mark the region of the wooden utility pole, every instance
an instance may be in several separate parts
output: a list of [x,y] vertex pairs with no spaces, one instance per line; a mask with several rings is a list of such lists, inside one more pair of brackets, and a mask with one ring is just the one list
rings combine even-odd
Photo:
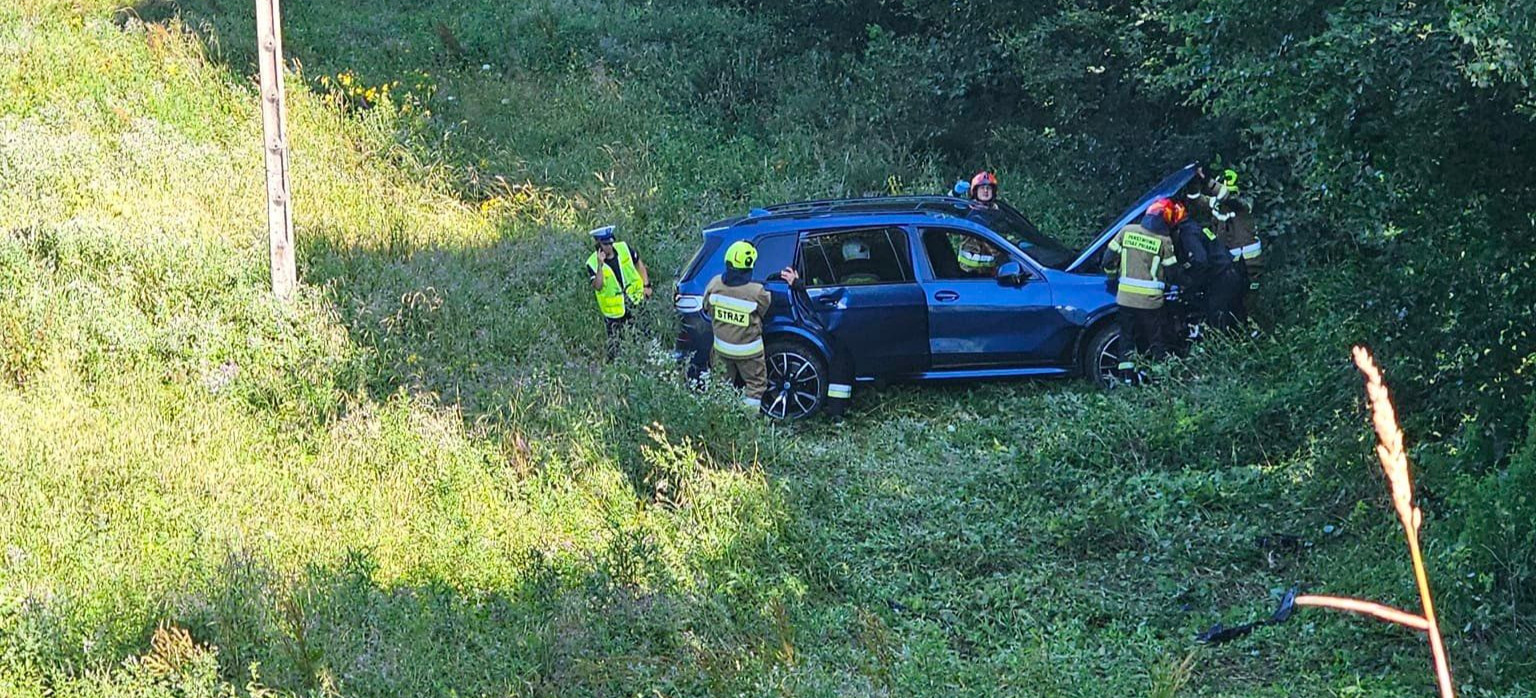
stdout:
[[255,0],[256,8],[261,105],[263,125],[270,257],[273,293],[280,299],[290,298],[297,285],[289,175],[289,153],[287,136],[281,25],[280,0]]

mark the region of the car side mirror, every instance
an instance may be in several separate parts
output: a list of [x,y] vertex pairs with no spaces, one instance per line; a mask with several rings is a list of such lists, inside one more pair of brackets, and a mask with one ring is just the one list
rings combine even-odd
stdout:
[[1002,264],[998,269],[996,277],[999,283],[1003,285],[1018,286],[1024,285],[1028,279],[1021,264],[1016,261],[1010,261]]

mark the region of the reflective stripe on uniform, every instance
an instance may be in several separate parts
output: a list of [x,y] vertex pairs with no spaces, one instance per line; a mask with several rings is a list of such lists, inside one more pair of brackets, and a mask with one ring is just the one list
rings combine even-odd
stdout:
[[995,261],[995,256],[973,252],[963,249],[959,253],[957,260],[962,268],[973,270],[994,265]]
[[748,358],[756,356],[764,352],[764,345],[761,337],[751,342],[740,344],[728,342],[716,336],[714,340],[714,347],[717,352],[724,356],[732,358]]
[[1154,294],[1163,292],[1166,287],[1165,283],[1158,281],[1151,281],[1132,278],[1121,278],[1118,283],[1122,287],[1129,287],[1128,290],[1135,289],[1135,292]]
[[1135,369],[1135,363],[1130,361],[1122,361],[1117,365],[1117,369],[1123,371],[1129,371]]
[[761,408],[761,400],[757,398],[743,397],[741,402],[746,406],[754,408]]
[[1234,260],[1243,259],[1252,259],[1262,255],[1262,241],[1241,247],[1230,248],[1229,252]]
[[852,386],[847,384],[834,384],[829,384],[827,395],[829,398],[840,399],[847,399],[851,397]]
[[720,306],[741,312],[750,313],[754,312],[757,308],[757,303],[733,297],[718,293],[710,295],[709,300],[712,305]]

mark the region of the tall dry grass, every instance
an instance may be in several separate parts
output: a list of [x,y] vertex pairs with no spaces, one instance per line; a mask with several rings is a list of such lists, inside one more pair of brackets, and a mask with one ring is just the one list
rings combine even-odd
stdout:
[[1361,345],[1353,348],[1353,361],[1363,376],[1374,428],[1378,439],[1376,453],[1388,483],[1393,505],[1406,537],[1422,607],[1422,616],[1364,600],[1318,595],[1303,595],[1294,599],[1297,605],[1331,608],[1364,614],[1427,633],[1439,692],[1445,698],[1452,698],[1455,693],[1419,540],[1419,532],[1423,519],[1421,510],[1415,505],[1411,474],[1404,444],[1404,439],[1389,392],[1383,380],[1382,371],[1369,350]]

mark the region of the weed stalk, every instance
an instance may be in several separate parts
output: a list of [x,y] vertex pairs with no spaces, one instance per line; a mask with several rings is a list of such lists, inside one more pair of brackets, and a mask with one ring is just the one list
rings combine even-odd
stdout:
[[1323,607],[1355,612],[1427,632],[1431,647],[1439,691],[1443,698],[1454,698],[1454,690],[1448,662],[1436,616],[1418,536],[1423,514],[1414,503],[1409,467],[1403,444],[1403,437],[1389,393],[1382,380],[1381,371],[1370,352],[1364,347],[1356,346],[1353,351],[1354,362],[1364,377],[1378,443],[1376,451],[1390,486],[1394,508],[1405,531],[1423,611],[1422,617],[1380,604],[1352,598],[1310,595],[1296,596],[1294,603],[1299,606]]

